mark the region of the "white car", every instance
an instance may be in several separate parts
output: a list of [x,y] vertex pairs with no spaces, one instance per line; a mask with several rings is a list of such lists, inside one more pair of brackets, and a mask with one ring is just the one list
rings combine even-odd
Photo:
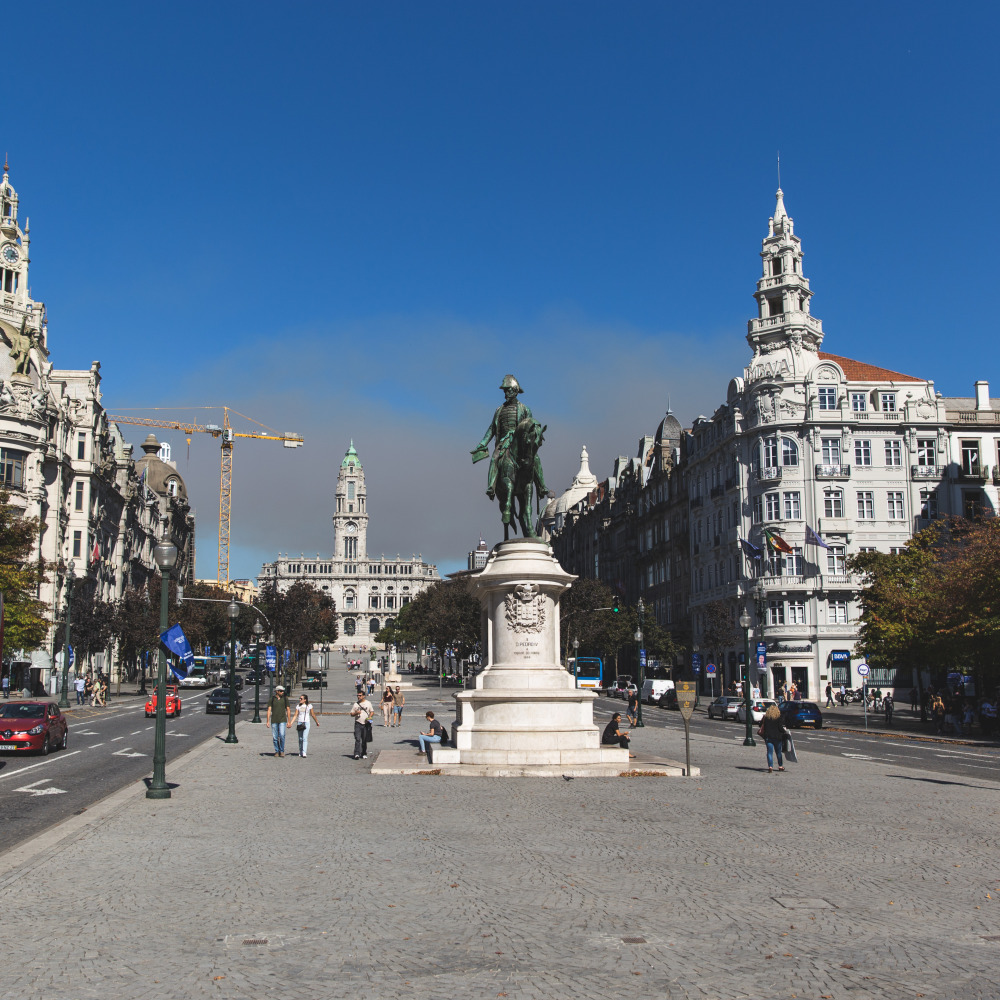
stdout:
[[[751,701],[751,714],[753,723],[759,723],[763,720],[764,714],[769,706],[777,704],[773,699],[764,699],[758,698]],[[737,708],[736,717],[737,721],[745,724],[746,716],[745,702],[741,702]]]
[[657,703],[664,694],[675,687],[674,682],[668,679],[646,679],[643,684],[642,693],[642,701],[651,705]]

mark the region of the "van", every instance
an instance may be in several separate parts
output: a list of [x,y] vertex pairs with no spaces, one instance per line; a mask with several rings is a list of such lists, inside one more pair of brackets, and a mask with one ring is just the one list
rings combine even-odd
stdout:
[[675,685],[673,681],[668,679],[646,679],[643,684],[641,695],[643,702],[651,705],[658,703],[660,699],[666,692],[674,689]]

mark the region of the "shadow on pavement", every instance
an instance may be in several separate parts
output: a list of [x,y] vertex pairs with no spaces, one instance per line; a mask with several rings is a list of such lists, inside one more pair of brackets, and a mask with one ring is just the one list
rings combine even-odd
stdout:
[[888,774],[884,777],[899,779],[897,780],[917,781],[942,785],[957,785],[978,789],[985,788],[981,785],[975,785],[964,782],[951,780],[937,779],[894,774]]

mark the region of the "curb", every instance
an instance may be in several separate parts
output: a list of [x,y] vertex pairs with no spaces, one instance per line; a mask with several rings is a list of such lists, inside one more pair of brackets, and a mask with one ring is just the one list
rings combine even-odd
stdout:
[[[75,839],[96,828],[122,808],[136,800],[140,791],[145,792],[145,777],[98,800],[80,812],[64,819],[27,841],[12,847],[0,854],[0,889],[4,888],[28,872],[24,868],[29,865],[33,868],[56,853],[68,840]],[[220,737],[212,736],[178,756],[169,776],[181,772],[207,754]],[[251,723],[240,721],[237,726],[243,727]]]

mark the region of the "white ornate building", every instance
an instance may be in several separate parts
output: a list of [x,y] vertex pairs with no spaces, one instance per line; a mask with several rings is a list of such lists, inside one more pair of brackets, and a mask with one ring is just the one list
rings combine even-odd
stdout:
[[[21,227],[18,198],[5,163],[0,188],[0,336],[7,350],[0,349],[0,480],[14,507],[41,522],[37,557],[47,573],[38,593],[61,640],[67,594],[72,583],[75,598],[89,590],[97,600],[115,601],[129,587],[142,588],[154,577],[159,580],[151,549],[165,533],[179,546],[178,579],[186,579],[193,567],[194,523],[182,479],[155,454],[160,445],[153,438],[151,453],[136,462],[117,425],[109,422],[102,403],[100,363],[95,361],[88,370],[58,370],[50,360],[46,306],[29,295],[30,238],[28,220]],[[29,656],[37,683],[47,684],[51,663],[52,642]],[[5,649],[5,660],[18,651]]]
[[370,642],[380,629],[394,620],[399,609],[440,578],[435,566],[426,563],[418,556],[403,558],[370,557],[367,550],[368,514],[365,474],[352,441],[339,469],[335,497],[333,555],[312,557],[280,555],[276,561],[263,565],[258,581],[260,588],[276,584],[281,592],[301,579],[333,598],[336,607],[339,638],[346,642]]

